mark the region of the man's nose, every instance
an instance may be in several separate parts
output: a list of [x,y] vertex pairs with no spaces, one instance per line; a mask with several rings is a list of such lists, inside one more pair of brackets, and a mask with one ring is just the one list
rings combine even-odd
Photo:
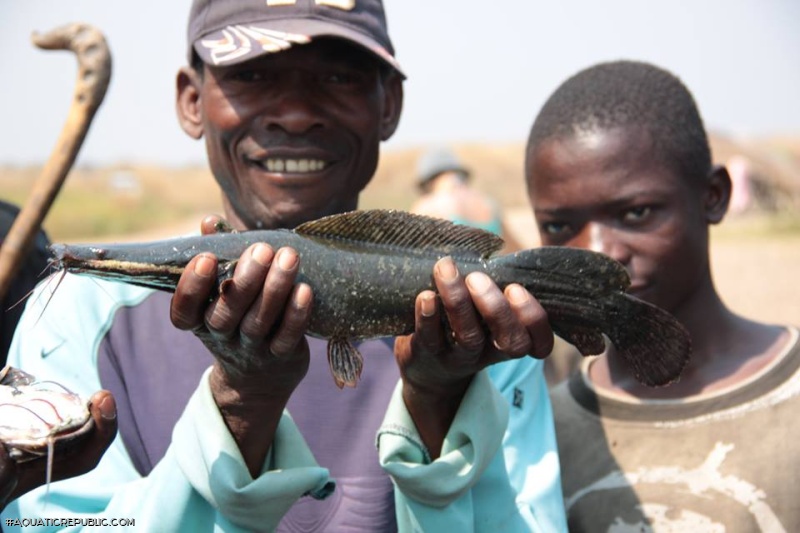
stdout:
[[589,249],[596,252],[602,253],[614,259],[624,265],[628,264],[631,258],[631,253],[630,249],[615,229],[604,224],[598,223],[590,223],[585,226],[583,231],[580,236],[581,240],[581,247]]
[[265,124],[267,129],[278,128],[294,135],[306,133],[312,129],[323,125],[325,121],[324,116],[320,107],[319,98],[315,98],[312,92],[301,80],[284,88],[267,106],[268,110],[265,115]]

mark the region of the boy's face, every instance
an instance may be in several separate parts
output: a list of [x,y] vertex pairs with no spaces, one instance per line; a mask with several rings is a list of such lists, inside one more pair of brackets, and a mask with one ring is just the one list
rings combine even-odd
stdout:
[[[239,65],[224,67],[206,66],[203,77],[179,74],[179,114],[185,130],[195,138],[204,136],[211,170],[225,194],[226,214],[237,228],[293,227],[305,221],[356,208],[359,194],[372,177],[377,165],[380,142],[391,136],[398,122],[402,99],[400,79],[393,75],[381,77],[377,60],[354,46],[338,40],[325,40],[267,55]],[[187,125],[186,118],[193,110],[196,121]],[[187,101],[189,113],[181,113],[182,101]],[[189,77],[189,83],[181,86],[181,76]],[[180,94],[189,91],[188,98]]]
[[527,159],[526,174],[530,199],[543,245],[561,245],[591,249],[609,255],[625,266],[631,277],[631,294],[673,312],[699,288],[708,271],[708,221],[704,207],[704,185],[691,183],[656,158],[649,134],[640,129],[615,128],[581,133],[562,138],[545,140]]

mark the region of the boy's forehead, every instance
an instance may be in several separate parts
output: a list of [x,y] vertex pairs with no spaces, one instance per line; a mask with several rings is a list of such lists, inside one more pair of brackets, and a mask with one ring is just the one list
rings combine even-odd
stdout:
[[540,199],[536,206],[544,208],[545,203],[555,205],[568,204],[576,206],[594,204],[595,200],[606,202],[625,202],[644,195],[666,193],[682,181],[679,175],[657,155],[651,136],[639,128],[616,128],[609,130],[595,129],[544,140],[528,154],[528,163],[526,171],[529,189],[534,199]]

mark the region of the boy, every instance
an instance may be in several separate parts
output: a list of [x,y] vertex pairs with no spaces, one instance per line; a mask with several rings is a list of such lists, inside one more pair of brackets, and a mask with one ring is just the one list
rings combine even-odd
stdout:
[[637,384],[621,365],[610,346],[604,355],[583,362],[580,373],[555,389],[552,394],[568,522],[571,531],[649,530],[672,531],[796,531],[800,529],[800,459],[796,450],[799,433],[800,351],[797,329],[753,322],[728,310],[715,290],[709,264],[709,225],[719,223],[726,213],[732,184],[725,168],[713,166],[704,126],[691,94],[675,75],[642,62],[620,61],[590,67],[564,82],[548,100],[533,124],[526,151],[526,176],[530,198],[543,244],[588,248],[605,253],[622,263],[631,275],[630,293],[672,312],[688,329],[693,340],[693,358],[677,383],[653,390]]

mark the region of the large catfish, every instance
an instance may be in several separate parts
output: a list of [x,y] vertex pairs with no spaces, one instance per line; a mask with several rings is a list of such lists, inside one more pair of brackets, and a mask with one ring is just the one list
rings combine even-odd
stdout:
[[589,251],[563,247],[542,247],[494,257],[504,241],[490,232],[399,211],[373,210],[348,212],[305,223],[292,230],[259,230],[180,238],[146,243],[83,245],[54,244],[51,249],[57,268],[173,292],[188,261],[200,252],[211,252],[219,258],[218,283],[230,278],[238,258],[249,245],[262,241],[274,247],[291,246],[301,256],[297,281],[309,284],[315,296],[308,334],[329,340],[328,358],[336,384],[354,386],[361,372],[362,358],[351,340],[404,335],[414,331],[414,301],[421,290],[435,289],[432,278],[433,264],[440,258],[451,255],[461,272],[485,271],[501,288],[516,282],[528,289],[546,310],[553,331],[588,356],[604,352],[606,335],[639,381],[653,387],[676,381],[691,355],[691,341],[684,327],[668,312],[625,293],[630,281],[625,268],[607,256]]

